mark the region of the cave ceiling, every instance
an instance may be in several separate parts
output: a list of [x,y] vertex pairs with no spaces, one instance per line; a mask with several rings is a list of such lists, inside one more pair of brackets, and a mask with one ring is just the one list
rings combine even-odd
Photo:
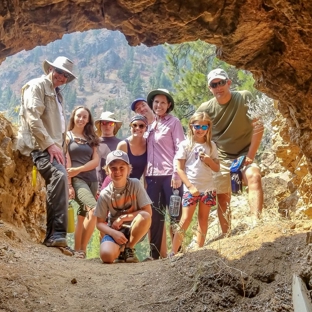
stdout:
[[139,0],[133,1],[119,0],[0,0],[0,61],[22,50],[28,50],[40,45],[45,45],[60,38],[65,34],[93,29],[105,28],[111,30],[118,30],[124,34],[129,44],[134,46],[142,43],[148,46],[166,43],[178,43],[200,39],[217,46],[217,56],[228,63],[251,72],[256,80],[256,87],[271,97],[279,100],[279,109],[289,124],[289,135],[292,141],[299,146],[307,158],[311,173],[312,151],[311,131],[312,127],[312,52],[312,0],[306,0],[224,0]]

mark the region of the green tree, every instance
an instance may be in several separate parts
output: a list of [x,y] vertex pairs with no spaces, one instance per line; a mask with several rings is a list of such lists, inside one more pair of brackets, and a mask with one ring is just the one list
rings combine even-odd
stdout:
[[79,90],[82,91],[84,90],[84,82],[83,77],[81,73],[81,71],[78,76],[78,80]]
[[180,119],[188,117],[200,104],[212,98],[212,95],[209,91],[207,85],[207,73],[213,69],[219,67],[224,69],[230,75],[232,82],[232,87],[237,90],[246,89],[256,95],[257,92],[253,86],[253,79],[250,73],[246,71],[239,70],[216,58],[215,50],[215,46],[209,44],[199,40],[195,42],[187,42],[182,44],[166,46],[167,52],[167,67],[168,75],[172,82],[174,93],[175,103],[176,101],[175,113]]
[[127,84],[130,83],[131,78],[130,75],[132,68],[132,63],[128,61],[126,61],[122,67],[118,72],[118,76],[123,82]]
[[100,63],[99,74],[99,82],[104,82],[105,80],[105,65],[102,63]]
[[131,93],[134,98],[141,96],[143,92],[143,79],[141,78],[140,71],[137,69],[133,76],[131,80],[132,81],[131,85],[130,90]]
[[80,49],[80,45],[79,41],[77,37],[75,37],[73,43],[73,49],[76,55],[79,53]]

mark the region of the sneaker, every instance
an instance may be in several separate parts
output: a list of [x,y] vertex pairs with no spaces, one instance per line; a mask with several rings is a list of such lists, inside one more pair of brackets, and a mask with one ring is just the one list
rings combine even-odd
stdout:
[[120,252],[119,256],[114,261],[114,263],[124,263],[125,262],[124,253],[125,252]]
[[62,237],[55,237],[51,236],[51,237],[43,242],[44,245],[48,247],[67,247],[67,242],[66,238]]
[[134,249],[127,247],[126,247],[124,251],[124,258],[126,263],[138,263],[139,261],[139,260],[136,255],[135,249],[133,248]]

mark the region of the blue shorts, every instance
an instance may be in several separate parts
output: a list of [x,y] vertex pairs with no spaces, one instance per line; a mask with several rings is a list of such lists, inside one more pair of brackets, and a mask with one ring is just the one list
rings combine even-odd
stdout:
[[112,236],[106,234],[106,236],[105,234],[101,241],[101,243],[108,241],[111,242],[116,243]]
[[199,192],[201,193],[197,196],[193,196],[189,191],[185,192],[184,193],[182,199],[182,206],[185,207],[191,206],[198,203],[200,201],[206,205],[209,206],[215,206],[216,204],[216,192],[214,189],[213,191]]
[[[105,234],[101,241],[101,244],[108,241],[117,244],[115,241],[112,236],[111,236],[107,234]],[[131,229],[129,228],[122,228],[121,230],[127,239],[129,240],[130,236]],[[147,234],[145,234],[139,241],[138,243],[142,242],[145,238]],[[117,245],[121,246],[123,245],[119,245],[119,244]]]

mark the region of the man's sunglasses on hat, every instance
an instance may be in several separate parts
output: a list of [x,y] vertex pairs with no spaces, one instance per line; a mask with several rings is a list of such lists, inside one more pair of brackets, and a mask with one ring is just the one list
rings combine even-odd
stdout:
[[60,69],[55,67],[54,70],[56,73],[62,75],[67,79],[72,76],[71,75],[71,74],[68,73]]
[[213,82],[210,83],[210,87],[213,88],[213,89],[218,87],[219,86],[224,86],[226,84],[227,80],[226,78],[225,80],[221,80],[218,82],[213,83]]

